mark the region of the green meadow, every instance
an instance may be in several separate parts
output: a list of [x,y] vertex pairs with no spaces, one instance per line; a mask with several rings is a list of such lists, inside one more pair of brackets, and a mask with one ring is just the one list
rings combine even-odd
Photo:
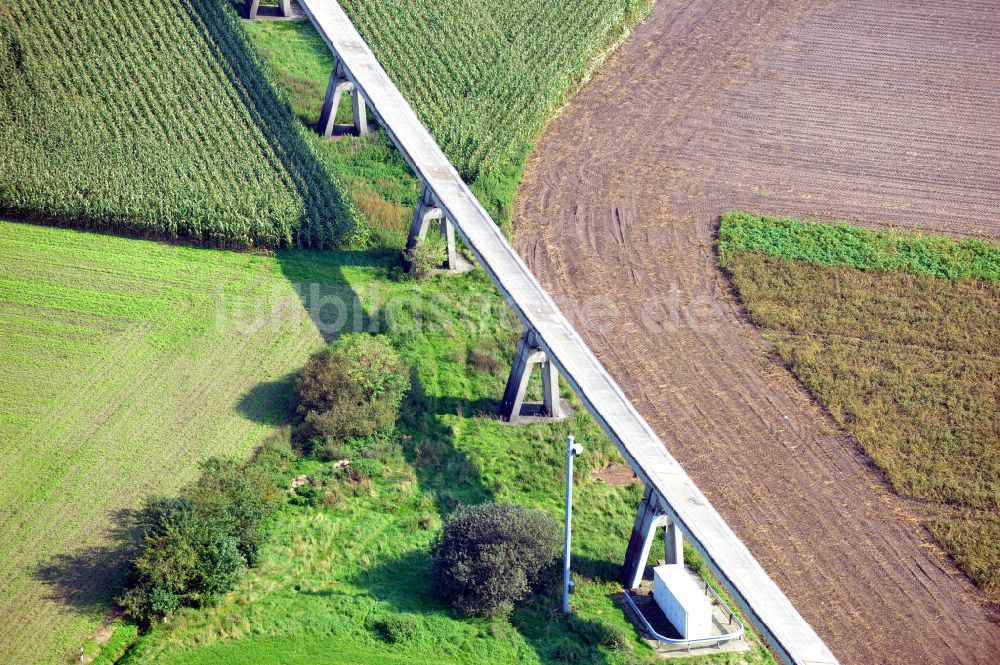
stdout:
[[[0,583],[1,660],[5,662],[49,662],[81,645],[108,612],[111,587],[123,568],[108,544],[115,540],[116,512],[133,507],[147,494],[170,492],[194,477],[198,461],[213,454],[247,454],[288,417],[291,375],[323,341],[279,265],[272,257],[181,247],[54,228],[0,221],[0,324],[4,342],[0,349]],[[262,297],[281,304],[276,315],[258,327],[257,305]]]

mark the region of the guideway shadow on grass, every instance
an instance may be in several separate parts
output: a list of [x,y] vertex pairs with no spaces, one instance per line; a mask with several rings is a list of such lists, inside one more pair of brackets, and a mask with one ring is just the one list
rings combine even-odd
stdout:
[[112,523],[107,532],[107,544],[80,549],[70,553],[57,554],[33,570],[33,576],[49,588],[48,598],[66,605],[82,613],[102,612],[112,605],[114,597],[122,590],[122,585],[128,566],[128,546],[133,540],[133,512],[127,509],[111,512]]
[[363,304],[363,297],[353,289],[344,273],[344,268],[379,273],[386,272],[395,260],[396,252],[387,250],[382,252],[350,250],[319,252],[303,250],[279,251],[275,256],[283,274],[290,284],[317,331],[327,343],[333,342],[343,334],[353,332],[365,332],[374,333],[385,332],[385,319],[389,318],[382,312],[371,312]]
[[196,0],[184,4],[193,22],[208,42],[215,45],[223,63],[223,69],[253,121],[291,179],[304,207],[296,238],[290,239],[300,246],[322,249],[336,247],[354,232],[355,223],[343,194],[334,183],[325,167],[308,144],[289,104],[280,100],[271,82],[258,65],[259,59],[250,46],[249,38],[241,32],[235,35],[230,20],[225,14],[230,9],[213,0]]
[[[494,412],[498,401],[428,394],[418,374],[411,370],[411,389],[406,398],[398,425],[404,458],[413,470],[420,490],[435,497],[436,509],[445,518],[459,504],[480,504],[494,498],[493,488],[484,482],[476,462],[456,446],[454,431],[442,416],[473,417]],[[358,573],[350,582],[365,591],[376,604],[364,627],[386,640],[384,622],[403,616],[413,620],[419,631],[426,617],[453,616],[449,604],[439,596],[431,574],[430,552],[418,549]],[[554,665],[567,662],[602,664],[608,661],[596,646],[606,629],[599,623],[560,613],[558,582],[553,582],[536,598],[516,609],[506,630],[519,632],[543,663]],[[323,254],[299,251],[278,253],[279,263],[287,279],[294,285],[313,321],[329,323],[335,313],[316,311],[331,305],[308,296],[308,284],[320,284],[319,293],[336,294],[342,302],[360,302],[359,295],[352,292],[345,270],[371,270],[387,276],[396,256],[375,257],[369,252],[332,252]],[[351,307],[341,329],[319,330],[328,343],[346,331],[385,332],[391,339],[404,333],[393,329],[394,318],[378,311]],[[618,564],[577,559],[576,570],[591,578],[610,579],[617,574]]]
[[452,428],[441,422],[438,414],[455,413],[461,401],[450,398],[436,398],[427,396],[417,374],[411,372],[411,390],[404,405],[404,411],[399,424],[399,428],[404,437],[404,456],[415,472],[420,489],[426,493],[433,493],[437,500],[438,509],[445,518],[459,503],[476,505],[493,499],[493,491],[482,482],[480,470],[467,454],[455,448]]

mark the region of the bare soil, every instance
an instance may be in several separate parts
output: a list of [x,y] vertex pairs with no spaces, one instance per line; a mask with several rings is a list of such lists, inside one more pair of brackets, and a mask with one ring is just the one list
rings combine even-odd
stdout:
[[783,590],[844,663],[994,663],[1000,643],[1000,623],[980,592],[944,557],[922,525],[921,507],[895,495],[852,438],[840,430],[785,368],[747,318],[718,267],[712,240],[721,213],[729,209],[969,235],[1000,236],[1000,14],[994,2],[726,2],[659,0],[652,14],[548,128],[531,158],[516,210],[517,247],[657,432]]
[[609,462],[609,463],[592,471],[591,476],[594,479],[610,485],[619,487],[629,485],[638,481],[636,474],[629,465],[619,462]]

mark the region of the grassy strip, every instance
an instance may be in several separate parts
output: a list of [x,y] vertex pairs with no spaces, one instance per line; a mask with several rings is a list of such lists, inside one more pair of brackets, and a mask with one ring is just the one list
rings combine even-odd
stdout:
[[114,632],[108,641],[100,647],[99,655],[90,663],[93,665],[112,665],[122,658],[127,651],[138,639],[138,627],[132,624],[126,624],[116,628]]
[[432,651],[419,657],[411,652],[394,653],[390,647],[367,645],[363,647],[341,644],[326,637],[304,636],[293,638],[265,638],[217,644],[190,652],[177,662],[184,665],[245,665],[251,663],[280,663],[284,665],[315,665],[318,655],[323,654],[325,663],[349,663],[353,665],[456,665],[461,662],[482,662],[478,661],[460,661],[444,658]]
[[[1000,339],[1000,284],[976,279],[943,279],[926,267],[946,263],[934,260],[883,273],[881,266],[901,265],[884,258],[863,262],[871,271],[788,258],[755,250],[733,249],[732,239],[721,257],[753,321],[763,329],[782,357],[832,416],[856,438],[899,493],[929,505],[925,521],[937,538],[994,602],[1000,602],[1000,453]],[[780,221],[772,235],[756,221],[748,224],[756,240],[747,242],[751,247],[774,246],[791,255],[829,256],[827,240],[873,237],[854,229]],[[975,273],[970,262],[963,263],[954,257],[990,257],[988,252],[966,254],[958,242],[918,238],[907,242],[898,234],[882,234],[881,245],[864,245],[852,256],[879,256],[879,248],[922,245],[942,248],[960,274]],[[761,238],[780,238],[786,242],[767,246]],[[743,226],[731,218],[723,225],[730,230]]]
[[1000,285],[1000,246],[976,239],[954,240],[946,237],[913,235],[894,231],[878,231],[842,224],[809,223],[785,218],[760,217],[742,212],[728,212],[723,217],[719,231],[718,246],[722,254],[738,250],[757,251],[777,256],[830,266],[842,266],[867,271],[885,272],[898,271],[956,279],[977,278]]

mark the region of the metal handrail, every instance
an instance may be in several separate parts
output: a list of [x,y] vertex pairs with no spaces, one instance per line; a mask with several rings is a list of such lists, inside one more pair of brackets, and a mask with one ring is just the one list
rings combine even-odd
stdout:
[[635,613],[642,623],[646,631],[658,642],[675,645],[683,645],[689,648],[696,645],[715,643],[719,645],[732,640],[742,638],[745,633],[745,626],[710,585],[706,581],[705,586],[706,595],[714,599],[714,602],[725,609],[729,619],[729,624],[735,623],[737,627],[736,631],[704,638],[694,638],[690,639],[666,637],[655,630],[638,607],[627,590],[624,591],[624,597],[627,603]]

